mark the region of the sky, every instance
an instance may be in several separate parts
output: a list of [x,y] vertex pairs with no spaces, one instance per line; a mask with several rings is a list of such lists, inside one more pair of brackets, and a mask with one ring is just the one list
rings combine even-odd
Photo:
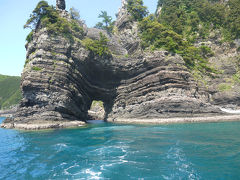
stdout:
[[[26,54],[25,46],[26,42],[26,37],[30,31],[29,29],[24,29],[23,27],[32,11],[40,0],[0,0],[0,74],[16,76],[20,76],[22,72],[24,66]],[[107,11],[109,15],[115,19],[115,15],[118,11],[121,5],[121,0],[66,0],[66,10],[68,10],[72,7],[76,8],[80,13],[81,19],[84,20],[88,27],[92,27],[98,22],[102,20],[97,18],[101,11]],[[157,5],[157,0],[143,0],[145,5],[149,8],[150,13],[154,13]],[[56,0],[46,0],[51,5],[55,5]]]

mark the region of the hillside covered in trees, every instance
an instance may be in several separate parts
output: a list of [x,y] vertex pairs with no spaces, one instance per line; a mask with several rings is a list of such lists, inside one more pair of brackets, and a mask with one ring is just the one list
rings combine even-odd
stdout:
[[12,76],[0,75],[0,109],[6,109],[10,107],[19,103],[22,97],[21,95],[20,88],[20,84],[21,78],[17,76]]
[[[208,58],[212,57],[214,54],[210,46],[200,42],[207,41],[210,39],[214,39],[218,41],[219,45],[223,44],[224,42],[231,43],[236,41],[239,46],[240,30],[240,0],[230,0],[226,1],[222,0],[158,0],[158,2],[155,14],[149,14],[147,7],[144,5],[142,0],[129,0],[125,2],[129,14],[131,15],[132,21],[137,21],[138,23],[139,36],[141,40],[141,48],[144,50],[166,50],[170,52],[179,54],[183,57],[187,67],[193,72],[204,75],[212,75],[218,73],[208,62]],[[115,34],[114,25],[115,23],[110,16],[108,16],[106,11],[102,11],[99,17],[103,19],[103,21],[98,23],[95,27],[109,32]],[[238,46],[238,52],[240,49]]]

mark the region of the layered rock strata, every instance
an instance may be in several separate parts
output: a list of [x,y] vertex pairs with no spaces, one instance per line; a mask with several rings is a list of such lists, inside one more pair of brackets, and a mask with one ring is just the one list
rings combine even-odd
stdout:
[[[9,128],[35,129],[77,126],[81,125],[87,120],[90,107],[93,100],[100,100],[104,102],[105,114],[105,120],[110,121],[117,121],[120,119],[128,119],[129,123],[133,119],[155,119],[153,120],[174,117],[191,117],[215,115],[221,113],[220,109],[208,103],[210,99],[209,95],[205,89],[198,86],[181,57],[166,51],[142,52],[139,45],[135,23],[128,19],[125,7],[123,7],[118,16],[117,25],[118,32],[110,36],[106,32],[92,28],[85,28],[85,25],[79,24],[85,29],[84,36],[79,40],[71,41],[60,34],[52,36],[45,28],[40,28],[36,30],[33,36],[33,40],[26,45],[28,62],[22,74],[22,80],[21,85],[23,96],[20,106],[16,114],[11,118],[6,119],[2,126]],[[94,54],[85,48],[81,42],[83,38],[99,39],[100,32],[106,35],[109,40],[108,46],[113,55],[100,56]],[[65,11],[62,11],[63,17],[68,18]]]

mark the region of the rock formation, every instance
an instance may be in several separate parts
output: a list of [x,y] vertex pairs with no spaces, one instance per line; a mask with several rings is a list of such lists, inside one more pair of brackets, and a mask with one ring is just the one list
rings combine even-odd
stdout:
[[[109,40],[108,47],[112,51],[112,55],[106,56],[95,55],[85,48],[80,41],[76,41],[70,42],[70,40],[60,35],[51,36],[45,28],[41,28],[36,30],[33,36],[33,40],[26,45],[29,62],[24,69],[22,76],[22,81],[21,86],[23,94],[23,98],[17,113],[13,117],[6,120],[2,126],[9,128],[27,128],[28,124],[30,129],[39,128],[71,126],[71,122],[77,122],[73,125],[80,125],[87,120],[89,109],[93,100],[100,100],[104,102],[105,114],[105,120],[110,121],[116,121],[119,119],[129,119],[133,118],[144,119],[151,119],[175,117],[191,117],[213,115],[220,113],[219,109],[209,103],[211,98],[208,92],[196,82],[189,71],[185,66],[182,57],[176,54],[172,54],[166,51],[142,52],[139,46],[139,39],[137,35],[137,28],[136,23],[130,20],[125,5],[125,0],[123,0],[123,7],[120,9],[116,23],[116,27],[119,32],[110,36],[104,31],[92,28],[86,28],[84,32],[84,38],[99,39],[99,33],[101,32],[106,35]],[[65,9],[65,2],[57,0],[57,9]]]
[[65,10],[66,7],[65,0],[57,0],[56,3],[56,8],[61,10]]

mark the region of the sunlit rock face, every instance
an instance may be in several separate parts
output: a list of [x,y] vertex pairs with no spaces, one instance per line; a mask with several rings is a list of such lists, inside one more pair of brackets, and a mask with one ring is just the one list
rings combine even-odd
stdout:
[[[108,46],[112,53],[111,55],[103,56],[95,55],[85,48],[80,41],[74,39],[70,40],[61,35],[52,35],[48,33],[46,29],[40,27],[35,31],[32,41],[26,45],[28,63],[25,67],[22,76],[21,86],[23,94],[23,98],[17,113],[11,118],[6,120],[5,123],[16,124],[40,123],[47,121],[73,121],[77,120],[86,121],[88,117],[88,111],[93,100],[100,100],[104,102],[105,114],[105,120],[112,121],[123,118],[127,119],[136,118],[157,118],[199,116],[219,113],[218,109],[208,104],[209,96],[204,90],[198,86],[191,74],[185,66],[183,59],[179,55],[170,53],[166,51],[144,52],[140,49],[136,23],[128,18],[128,13],[122,16],[123,13],[120,13],[117,20],[117,33],[110,35],[107,32],[93,28],[86,28],[86,26],[80,23],[84,30],[84,35],[81,39],[88,38],[95,39],[99,39],[101,31],[109,39]],[[57,1],[57,7],[64,10],[63,1]],[[123,1],[123,7],[127,2]]]

